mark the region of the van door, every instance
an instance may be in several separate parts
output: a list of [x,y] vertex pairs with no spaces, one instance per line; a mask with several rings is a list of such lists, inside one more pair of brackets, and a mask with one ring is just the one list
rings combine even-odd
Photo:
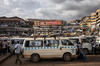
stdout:
[[44,56],[49,58],[52,57],[60,57],[61,54],[59,53],[61,53],[59,45],[59,40],[45,40],[44,43],[45,45]]
[[70,41],[66,39],[62,39],[61,41],[62,45],[62,50],[61,48],[62,52],[63,53],[64,53],[68,52],[72,54],[73,55],[77,54],[76,53],[76,50],[74,44]]
[[39,55],[43,54],[43,40],[28,40],[25,42],[24,55],[30,56],[34,53],[38,53]]

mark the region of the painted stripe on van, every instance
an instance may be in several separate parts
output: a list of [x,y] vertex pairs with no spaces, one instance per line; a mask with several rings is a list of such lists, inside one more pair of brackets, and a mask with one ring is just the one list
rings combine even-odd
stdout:
[[32,47],[32,51],[33,50],[36,48]]
[[67,47],[70,48],[70,46]]
[[35,49],[38,49],[36,46]]
[[30,50],[32,50],[32,47],[30,47]]
[[48,47],[45,47],[46,50]]
[[41,49],[41,47],[37,48],[40,49]]
[[24,50],[27,50],[27,48],[24,48]]
[[57,48],[56,46],[55,48]]
[[[56,49],[61,47],[27,47],[23,50],[30,50],[43,49]],[[63,48],[68,48],[68,49],[72,48],[73,49],[77,47],[73,46],[66,46]]]
[[50,49],[52,47],[47,47]]
[[28,49],[31,50],[31,47]]
[[70,47],[73,48],[73,46]]

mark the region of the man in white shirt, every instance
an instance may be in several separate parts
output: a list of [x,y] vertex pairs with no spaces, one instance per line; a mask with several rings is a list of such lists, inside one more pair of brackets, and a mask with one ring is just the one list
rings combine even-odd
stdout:
[[16,58],[16,62],[14,63],[18,63],[19,60],[20,64],[22,64],[22,63],[19,57],[21,53],[22,49],[21,45],[19,44],[19,40],[15,46],[15,50]]

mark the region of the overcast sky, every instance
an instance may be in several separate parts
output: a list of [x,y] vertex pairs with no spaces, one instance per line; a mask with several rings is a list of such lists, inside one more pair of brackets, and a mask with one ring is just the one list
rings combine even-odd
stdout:
[[82,18],[82,17],[90,15],[91,13],[96,11],[96,9],[100,8],[100,0],[0,0],[0,17],[3,16],[11,17],[14,16],[18,16],[22,18],[27,18],[42,19],[61,19],[65,20],[78,19]]

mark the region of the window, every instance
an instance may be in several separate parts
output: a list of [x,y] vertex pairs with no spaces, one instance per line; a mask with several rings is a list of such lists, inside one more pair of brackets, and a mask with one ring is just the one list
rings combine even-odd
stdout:
[[59,40],[46,40],[45,42],[45,46],[50,47],[55,47],[59,46]]
[[25,47],[29,47],[29,41],[26,41],[25,43]]
[[41,40],[35,40],[31,41],[26,41],[25,46],[26,47],[42,47],[43,45],[43,41]]
[[24,39],[12,39],[11,42],[13,44],[17,44],[18,40],[20,44],[23,44]]
[[74,45],[70,42],[72,41],[66,40],[61,40],[62,45]]
[[73,43],[77,43],[78,45],[79,39],[70,39]]
[[88,39],[81,39],[82,41],[82,43],[89,43]]
[[31,41],[30,44],[31,47],[39,47],[43,46],[43,41],[41,40],[34,40],[36,41]]
[[94,39],[95,40],[97,39],[95,37],[86,37],[87,41],[91,43]]

